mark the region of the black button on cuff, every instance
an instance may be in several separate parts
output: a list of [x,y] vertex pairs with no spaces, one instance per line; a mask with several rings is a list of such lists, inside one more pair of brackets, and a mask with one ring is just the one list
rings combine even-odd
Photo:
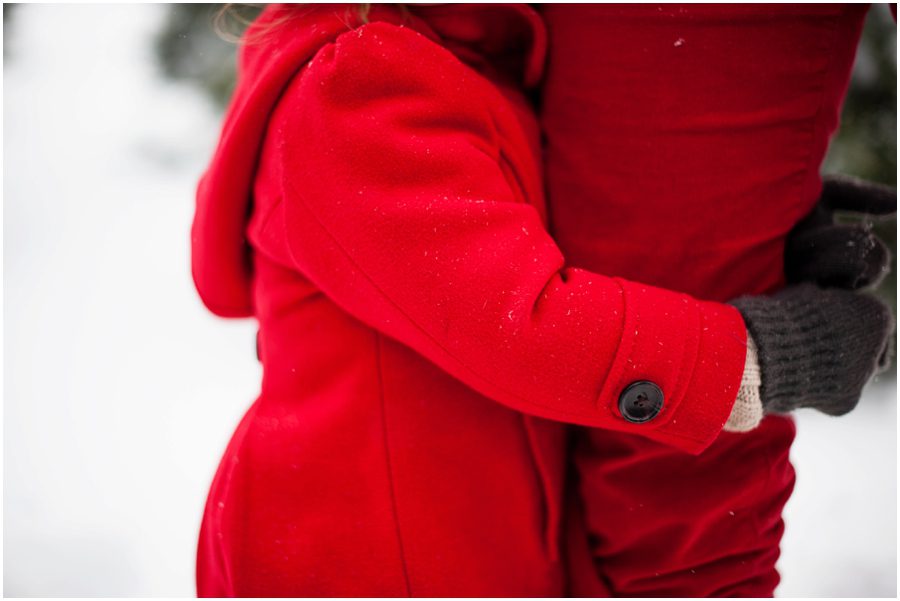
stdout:
[[649,381],[636,381],[625,388],[619,398],[619,411],[628,422],[639,423],[647,422],[657,416],[661,410],[664,398],[662,390],[655,384]]

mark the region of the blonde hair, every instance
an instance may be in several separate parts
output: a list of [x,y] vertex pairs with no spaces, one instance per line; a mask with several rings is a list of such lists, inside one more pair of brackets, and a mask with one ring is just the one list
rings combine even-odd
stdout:
[[[297,9],[306,7],[306,11],[296,10],[286,13],[263,28],[259,28],[248,38],[245,33],[265,6],[265,4],[237,3],[227,3],[222,6],[213,17],[213,29],[220,38],[231,43],[255,43],[264,38],[266,34],[293,19],[309,12],[313,7],[308,4],[296,4]],[[355,6],[356,15],[360,23],[368,23],[370,11],[372,7],[372,3],[362,3]],[[351,23],[352,9],[348,9],[345,19],[345,24],[350,28],[354,27]],[[407,15],[408,10],[405,4],[396,4],[402,14]]]

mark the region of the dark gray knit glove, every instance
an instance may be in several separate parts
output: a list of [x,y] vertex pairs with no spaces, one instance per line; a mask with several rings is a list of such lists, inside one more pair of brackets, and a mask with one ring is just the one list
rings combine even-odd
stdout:
[[[785,249],[785,272],[788,283],[812,282],[824,287],[838,287],[852,290],[877,286],[888,271],[890,260],[889,248],[873,234],[870,220],[896,213],[896,192],[893,188],[843,175],[829,175],[824,178],[822,194],[814,210],[789,233]],[[858,214],[866,218],[865,222],[857,224],[837,224],[834,219],[835,211],[845,211]]]
[[823,289],[811,284],[801,284],[786,288],[772,297],[746,296],[730,301],[742,314],[748,330],[757,346],[761,377],[760,395],[764,411],[768,413],[784,413],[803,407],[812,407],[830,415],[842,415],[853,409],[858,402],[863,387],[874,374],[885,369],[889,363],[889,343],[894,324],[890,309],[880,301],[869,295],[838,289]]

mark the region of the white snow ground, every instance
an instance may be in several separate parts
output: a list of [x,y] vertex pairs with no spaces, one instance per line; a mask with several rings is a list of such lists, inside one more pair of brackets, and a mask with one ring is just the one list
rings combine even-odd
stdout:
[[[255,360],[252,323],[216,320],[202,308],[189,281],[188,234],[196,179],[210,153],[219,124],[212,108],[195,92],[160,79],[151,57],[150,38],[161,22],[164,8],[158,5],[22,5],[15,16],[4,67],[4,268],[5,272],[4,589],[5,596],[192,596],[195,540],[207,487],[228,437],[258,388],[259,370]],[[896,389],[891,385],[871,388],[857,412],[837,420],[801,412],[794,458],[798,473],[797,489],[786,513],[781,596],[896,596]]]

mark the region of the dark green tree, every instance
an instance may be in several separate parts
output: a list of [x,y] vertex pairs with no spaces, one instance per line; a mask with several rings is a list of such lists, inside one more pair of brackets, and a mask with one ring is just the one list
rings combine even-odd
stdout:
[[172,4],[169,9],[167,18],[156,39],[156,54],[165,75],[176,80],[186,81],[199,87],[212,98],[220,108],[224,108],[234,88],[235,82],[237,39],[245,27],[260,12],[260,5],[230,5],[225,14],[220,14],[223,8],[222,4]]
[[[886,4],[872,6],[868,14],[854,65],[850,87],[843,108],[840,128],[831,146],[823,168],[824,173],[836,172],[850,174],[896,187],[897,160],[896,153],[897,130],[896,125],[897,114],[896,25]],[[896,257],[897,225],[896,218],[873,222],[875,230],[892,251],[891,272],[876,292],[890,305],[897,316],[896,289]],[[896,378],[896,359],[892,364],[891,371],[882,377]],[[853,221],[849,215],[845,221]]]

